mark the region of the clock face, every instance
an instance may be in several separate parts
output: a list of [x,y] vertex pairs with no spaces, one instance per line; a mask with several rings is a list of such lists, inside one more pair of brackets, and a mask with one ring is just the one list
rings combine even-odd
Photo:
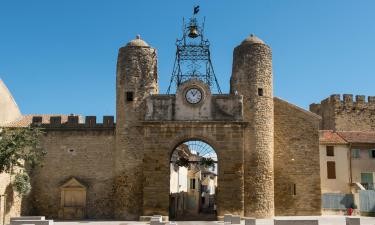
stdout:
[[195,88],[191,88],[186,92],[185,97],[187,101],[188,102],[192,104],[196,104],[200,102],[202,98],[202,93],[199,89]]

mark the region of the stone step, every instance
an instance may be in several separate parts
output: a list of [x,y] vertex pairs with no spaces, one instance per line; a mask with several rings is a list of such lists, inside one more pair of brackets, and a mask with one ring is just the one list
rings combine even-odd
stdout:
[[37,225],[53,225],[54,223],[54,221],[52,220],[14,220],[10,222],[10,225],[24,225],[28,224]]
[[11,216],[10,221],[19,220],[45,220],[45,216],[21,216],[19,217],[12,217]]

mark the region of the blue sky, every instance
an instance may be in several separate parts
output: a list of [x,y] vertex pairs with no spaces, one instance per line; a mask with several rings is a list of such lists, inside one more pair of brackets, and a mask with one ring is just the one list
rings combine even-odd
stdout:
[[311,102],[318,102],[333,93],[347,93],[369,95],[375,95],[375,78],[374,74],[375,56],[375,1],[315,0],[292,0],[226,1],[222,0],[190,1],[186,0],[140,1],[96,1],[92,0],[36,1],[2,0],[0,4],[0,76],[11,91],[24,114],[35,113],[71,113],[102,116],[115,114],[115,73],[118,48],[124,45],[138,34],[158,51],[159,80],[161,92],[165,92],[169,84],[175,53],[175,39],[181,36],[182,17],[190,17],[193,5],[200,4],[200,16],[206,16],[206,35],[211,43],[212,61],[223,92],[228,92],[231,72],[233,48],[251,33],[256,34],[273,48],[274,95],[306,109]]

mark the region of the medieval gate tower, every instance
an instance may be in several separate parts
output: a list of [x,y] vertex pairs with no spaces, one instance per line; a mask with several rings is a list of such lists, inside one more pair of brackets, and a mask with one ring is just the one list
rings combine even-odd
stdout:
[[[195,14],[184,27],[183,37],[176,42],[176,59],[169,89],[166,94],[159,94],[157,63],[157,52],[138,36],[120,49],[118,55],[116,81],[116,124],[113,116],[105,116],[102,123],[96,123],[96,116],[60,115],[35,115],[30,125],[42,126],[46,132],[42,139],[42,146],[47,152],[43,167],[36,167],[31,175],[33,188],[26,207],[30,214],[65,219],[114,219],[137,220],[142,216],[161,215],[173,215],[171,187],[172,153],[180,146],[188,142],[204,142],[215,154],[215,199],[218,217],[227,213],[260,218],[285,215],[321,215],[321,198],[319,152],[319,124],[322,118],[273,95],[272,55],[270,47],[254,35],[250,35],[234,49],[232,74],[230,80],[230,94],[222,93],[210,57],[210,43],[204,36],[204,30]],[[319,105],[312,105],[312,111],[332,112],[333,105],[341,108],[339,97],[334,96]],[[347,125],[346,114],[341,114],[336,118],[342,126]],[[350,104],[352,96],[344,96],[345,103]],[[358,97],[357,103],[362,104],[365,97]],[[26,115],[23,119],[32,119]],[[374,102],[372,97],[368,102]]]
[[[220,215],[230,212],[247,216],[270,217],[274,215],[273,133],[274,120],[273,116],[272,64],[271,49],[258,38],[251,35],[235,48],[233,58],[233,70],[231,78],[230,94],[213,94],[209,80],[217,81],[215,77],[199,76],[195,70],[187,77],[175,77],[177,85],[176,94],[158,95],[156,50],[138,37],[120,49],[117,66],[117,107],[115,176],[115,213],[117,218],[136,219],[141,215],[167,214],[168,210],[167,188],[168,162],[173,147],[181,141],[197,138],[212,145],[219,154],[219,179],[218,210]],[[203,35],[203,31],[194,17],[187,28],[189,39]],[[199,90],[203,96],[198,105],[186,99],[187,92],[192,88]],[[158,176],[159,171],[165,171]],[[202,43],[206,43],[202,36]]]

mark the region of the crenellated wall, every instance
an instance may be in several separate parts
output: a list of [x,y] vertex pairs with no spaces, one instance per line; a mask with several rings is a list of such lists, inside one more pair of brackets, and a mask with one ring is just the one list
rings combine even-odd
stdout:
[[114,172],[113,174],[114,160],[114,150],[115,138],[114,134],[115,128],[112,116],[105,116],[101,124],[96,123],[96,118],[92,116],[87,116],[84,123],[79,123],[78,116],[69,116],[68,122],[61,124],[61,117],[51,117],[51,122],[47,124],[39,124],[40,117],[33,117],[33,126],[41,126],[44,130],[45,134],[42,139],[42,147],[47,153],[44,159],[41,167],[37,167],[31,172],[32,186],[32,192],[29,200],[30,206],[28,214],[33,215],[43,215],[55,219],[59,218],[59,211],[62,199],[61,198],[60,187],[68,180],[73,177],[85,184],[87,188],[86,214],[84,218],[95,219],[114,218],[113,194]]
[[115,125],[114,120],[114,116],[103,116],[103,123],[97,123],[96,120],[96,116],[86,116],[83,124],[80,120],[80,116],[70,115],[68,118],[67,122],[62,123],[62,117],[60,116],[51,116],[50,119],[49,123],[42,123],[42,117],[40,116],[33,116],[32,121],[32,125],[35,126],[40,126],[47,129],[82,129],[114,129]]
[[349,131],[375,131],[375,96],[368,96],[366,102],[366,97],[363,95],[356,95],[354,100],[352,94],[345,94],[343,95],[335,94],[323,100],[322,100],[320,104],[310,104],[310,111],[315,113],[321,116],[322,120],[320,124],[320,129],[326,130]]

